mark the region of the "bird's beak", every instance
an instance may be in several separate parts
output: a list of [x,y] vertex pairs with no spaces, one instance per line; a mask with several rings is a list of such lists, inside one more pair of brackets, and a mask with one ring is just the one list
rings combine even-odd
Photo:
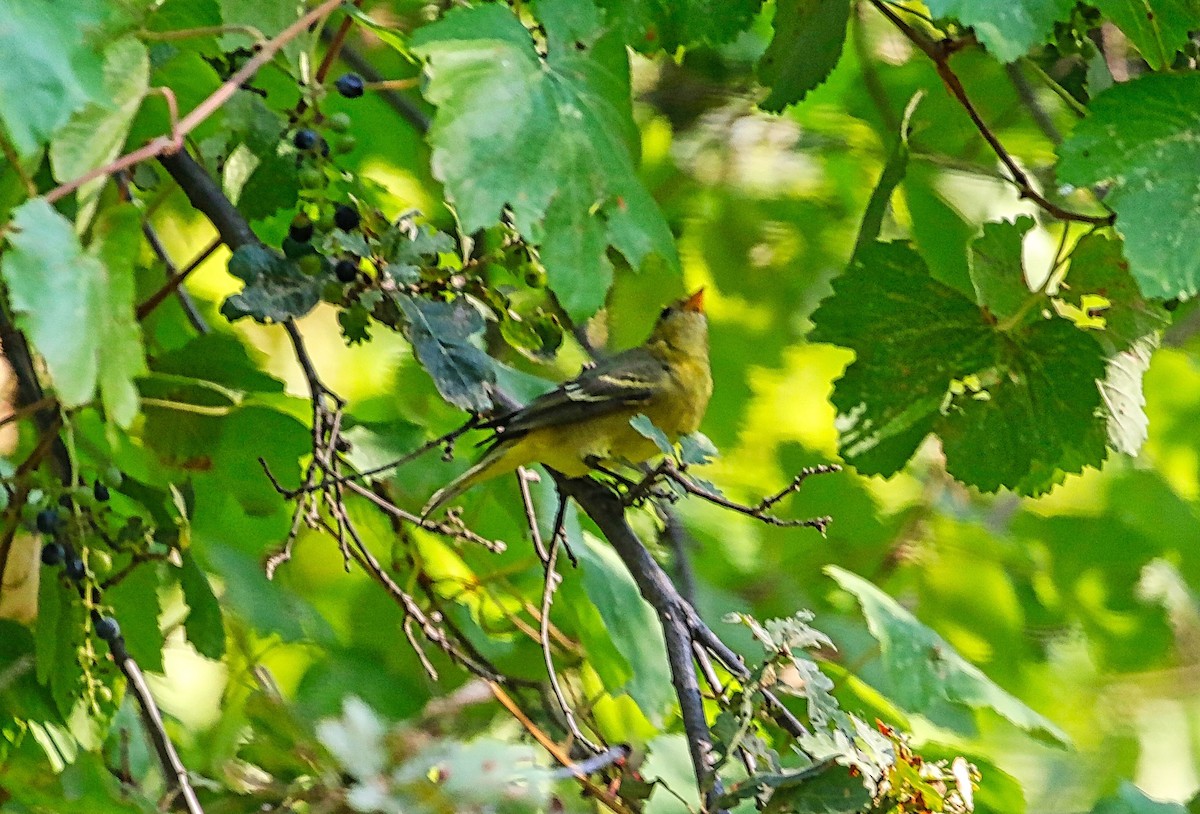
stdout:
[[702,287],[682,302],[681,308],[684,310],[702,314],[704,313],[704,307],[703,298],[704,288]]

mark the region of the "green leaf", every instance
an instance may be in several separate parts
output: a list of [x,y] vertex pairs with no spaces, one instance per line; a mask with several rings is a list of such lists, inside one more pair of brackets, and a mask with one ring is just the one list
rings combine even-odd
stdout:
[[[150,67],[148,51],[142,43],[132,38],[121,38],[104,50],[103,80],[106,97],[104,104],[92,101],[77,111],[53,139],[49,153],[52,168],[57,181],[67,182],[110,162],[119,155],[135,115],[148,88]],[[95,206],[95,198],[108,179],[98,178],[81,187],[77,193],[77,199],[88,204],[84,210],[90,213]]]
[[764,110],[778,112],[787,106],[803,100],[806,95],[826,80],[840,58],[846,34],[851,4],[848,0],[781,0],[777,5],[773,22],[774,35],[757,68],[760,81],[772,90],[760,105]]
[[642,598],[634,581],[611,546],[585,532],[572,537],[572,549],[580,563],[585,590],[605,623],[614,645],[631,667],[632,675],[624,689],[651,723],[661,725],[665,713],[675,703],[660,622],[651,608]]
[[1091,814],[1185,814],[1189,810],[1183,804],[1171,801],[1161,801],[1151,798],[1132,783],[1123,780],[1116,794],[1102,799],[1091,809]]
[[661,49],[671,54],[679,48],[700,43],[721,44],[729,41],[748,28],[762,4],[762,0],[598,0],[598,5],[605,10],[607,21],[617,27],[627,44],[636,50],[648,53]]
[[852,814],[870,809],[871,797],[865,788],[862,777],[852,775],[846,768],[830,763],[775,773],[767,772],[758,773],[732,784],[718,802],[720,808],[730,808],[739,801],[750,799],[765,790],[771,790],[770,800],[764,812],[794,812],[798,814]]
[[484,332],[483,316],[462,297],[452,302],[434,301],[401,296],[396,299],[407,320],[406,333],[420,362],[433,379],[438,391],[446,401],[465,410],[480,413],[488,411],[492,405],[488,389],[495,381],[495,374],[490,357],[474,344],[473,340]]
[[720,454],[714,443],[704,434],[698,431],[680,437],[680,456],[683,463],[687,465],[704,465],[709,463]]
[[1083,310],[1087,305],[1082,299],[1087,295],[1103,297],[1107,302],[1101,313],[1105,323],[1103,335],[1117,349],[1128,348],[1146,336],[1166,329],[1171,323],[1170,315],[1160,303],[1144,299],[1138,289],[1137,283],[1129,272],[1129,264],[1122,258],[1120,242],[1097,234],[1091,234],[1081,239],[1072,253],[1066,287],[1072,295],[1072,303]]
[[99,339],[100,356],[99,383],[102,403],[108,416],[122,427],[129,427],[138,413],[140,400],[134,379],[147,373],[141,329],[136,318],[136,275],[133,265],[142,241],[141,214],[131,203],[106,208],[93,227],[93,241],[88,254],[100,260],[107,272],[108,291],[106,306],[100,310],[93,324]]
[[311,641],[328,647],[335,639],[335,635],[329,624],[305,599],[284,587],[277,581],[267,580],[260,565],[252,558],[234,549],[218,544],[207,546],[206,553],[212,563],[214,571],[223,578],[225,586],[225,600],[231,609],[260,631],[278,634],[284,642]]
[[536,7],[546,30],[548,55],[542,59],[528,30],[509,9],[496,5],[452,9],[442,20],[418,30],[412,38],[413,51],[427,60],[426,98],[439,108],[428,137],[434,149],[433,167],[454,203],[465,233],[493,225],[508,208],[515,226],[526,239],[539,245],[551,288],[573,320],[588,318],[603,302],[613,275],[607,247],[618,249],[636,269],[653,253],[678,269],[673,239],[662,214],[636,174],[638,136],[631,115],[628,56],[618,35],[601,27],[598,12],[587,0],[545,0]]
[[[908,166],[909,150],[907,130],[909,115],[906,114],[897,143],[884,167],[867,203],[855,244],[853,256],[857,256],[864,247],[878,240],[893,193],[906,176]],[[908,107],[910,113],[919,97],[915,97]]]
[[1117,213],[1116,230],[1123,236],[1125,256],[1144,296],[1162,299],[1191,296],[1200,291],[1200,232],[1184,225],[1200,219],[1200,201],[1195,194],[1194,173],[1180,169],[1200,165],[1200,142],[1194,137],[1200,121],[1200,74],[1147,75],[1112,87],[1090,103],[1091,115],[1079,123],[1070,137],[1059,147],[1059,177],[1062,182],[1083,186],[1112,181],[1105,202]]
[[968,246],[977,233],[976,225],[968,221],[945,196],[941,188],[945,174],[922,163],[910,166],[904,182],[904,192],[912,222],[912,237],[922,257],[928,265],[932,276],[968,297],[975,296],[969,273],[970,262]]
[[322,275],[307,276],[297,265],[263,245],[255,243],[239,247],[229,259],[229,272],[246,283],[242,291],[227,298],[221,308],[222,313],[230,322],[249,315],[258,322],[282,322],[305,315],[314,308],[320,299],[320,295],[326,281]]
[[974,29],[978,38],[993,55],[1002,62],[1011,62],[1023,55],[1033,46],[1041,42],[1050,34],[1055,22],[1067,19],[1074,4],[1071,0],[929,0],[926,5],[935,18],[953,17]]
[[[265,38],[270,39],[299,19],[299,5],[291,0],[258,0],[252,3],[246,3],[239,0],[218,0],[224,25],[228,27],[245,26],[254,29]],[[283,50],[291,67],[296,70],[301,55],[307,51],[314,35],[310,33],[303,33],[286,44]],[[232,51],[239,48],[248,49],[260,43],[249,33],[230,31],[220,37],[221,50]]]
[[105,102],[104,71],[101,54],[89,40],[88,33],[98,28],[106,14],[105,5],[95,0],[63,4],[47,0],[0,4],[0,118],[19,155],[27,155],[46,142],[79,110],[90,102]]
[[1200,17],[1200,3],[1195,0],[1094,0],[1093,5],[1112,21],[1135,45],[1154,70],[1159,71],[1170,67],[1177,52],[1188,43],[1189,33],[1197,28],[1197,21]]
[[226,126],[231,133],[242,141],[253,154],[262,158],[275,155],[287,124],[283,116],[269,107],[260,96],[247,90],[241,90],[234,94],[223,108]]
[[[133,219],[130,208],[116,211],[100,225],[94,250],[85,255],[70,223],[41,198],[30,200],[15,211],[8,239],[12,248],[4,254],[2,270],[19,326],[46,361],[58,395],[66,407],[76,407],[93,400],[98,386],[111,418],[126,426],[136,413],[137,402],[132,380],[145,369],[139,334],[132,312],[132,268],[106,268],[106,263],[127,265]],[[64,326],[89,326],[91,330],[64,330]]]
[[[356,470],[363,471],[384,466],[404,456],[420,445],[424,439],[424,430],[419,426],[397,417],[387,421],[362,422],[341,434],[350,444],[350,449],[346,456]],[[383,473],[379,477],[385,480],[392,473]]]
[[238,209],[250,221],[266,218],[282,209],[290,209],[295,206],[298,199],[299,183],[294,159],[271,153],[258,162],[242,187],[237,200]]
[[78,655],[78,648],[82,641],[85,617],[82,601],[74,591],[64,586],[60,578],[62,572],[57,569],[41,568],[40,573],[37,626],[35,632],[36,658],[36,675],[39,683],[48,686],[62,721],[66,721],[70,716],[82,686],[83,672]]
[[104,599],[111,604],[130,653],[142,669],[159,673],[163,672],[163,657],[164,637],[159,622],[162,609],[158,594],[159,570],[157,563],[143,563],[130,570],[121,581],[110,586],[104,593]]
[[675,451],[674,446],[664,432],[654,424],[648,416],[639,413],[632,418],[629,423],[642,436],[652,441],[665,456],[672,456]]
[[1023,215],[1014,222],[985,223],[982,235],[971,243],[969,274],[976,293],[976,301],[1000,321],[1009,320],[1018,314],[1031,296],[1022,265],[1022,243],[1024,236],[1033,225],[1033,219]]
[[1027,493],[1045,490],[1053,471],[1074,472],[1101,462],[1105,454],[1097,382],[1104,374],[1104,356],[1093,338],[1061,319],[1040,320],[1008,332],[999,329],[974,303],[931,277],[919,256],[905,244],[872,244],[834,284],[834,291],[813,316],[812,340],[842,345],[856,351],[856,358],[836,384],[832,400],[838,410],[839,452],[861,472],[891,476],[901,468],[927,434],[934,432],[942,438],[949,472],[962,481],[988,492],[1005,487]]
[[967,661],[936,633],[924,625],[892,598],[867,580],[831,564],[824,571],[859,601],[871,634],[880,644],[880,657],[888,686],[879,688],[901,707],[916,714],[944,701],[974,709],[991,709],[1021,729],[1045,741],[1066,745],[1070,743],[1069,737],[1055,724],[1031,709],[988,679],[979,669]]
[[225,654],[225,631],[221,608],[214,594],[206,573],[200,567],[190,551],[184,550],[182,554],[182,568],[179,575],[181,589],[189,610],[184,620],[184,629],[188,640],[200,654],[211,659],[219,659]]

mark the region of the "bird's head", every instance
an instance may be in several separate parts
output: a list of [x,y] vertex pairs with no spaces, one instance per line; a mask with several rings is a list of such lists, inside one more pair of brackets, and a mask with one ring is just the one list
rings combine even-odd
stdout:
[[663,309],[648,340],[649,345],[659,344],[669,351],[681,352],[686,354],[708,356],[708,326],[703,304],[703,287],[690,296],[670,304]]

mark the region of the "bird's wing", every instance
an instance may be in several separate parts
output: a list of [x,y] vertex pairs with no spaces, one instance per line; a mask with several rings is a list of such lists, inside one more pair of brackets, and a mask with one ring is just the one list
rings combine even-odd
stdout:
[[633,348],[582,372],[576,378],[537,398],[524,407],[510,414],[494,419],[481,426],[496,429],[499,440],[512,438],[543,427],[575,423],[644,403],[660,389],[670,374],[664,362],[642,348]]

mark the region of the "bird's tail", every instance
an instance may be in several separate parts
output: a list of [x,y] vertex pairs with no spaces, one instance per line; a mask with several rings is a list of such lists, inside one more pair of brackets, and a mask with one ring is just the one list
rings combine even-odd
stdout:
[[479,483],[501,473],[503,469],[503,459],[510,448],[504,445],[497,445],[486,452],[480,460],[448,484],[434,493],[421,511],[421,520],[425,519],[440,508]]

